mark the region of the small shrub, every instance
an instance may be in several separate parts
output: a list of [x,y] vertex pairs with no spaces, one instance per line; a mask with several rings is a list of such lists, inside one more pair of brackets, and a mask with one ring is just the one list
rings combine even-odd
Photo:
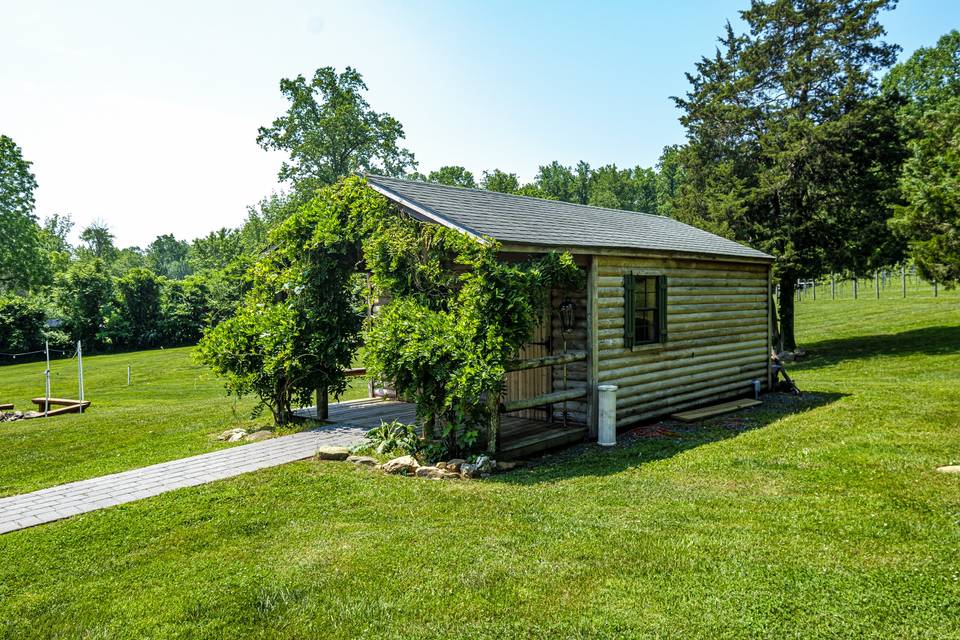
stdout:
[[420,450],[421,442],[414,425],[409,425],[395,420],[390,422],[381,422],[381,425],[370,430],[366,436],[371,446],[376,453],[382,454],[390,452],[397,452],[407,455],[416,455]]

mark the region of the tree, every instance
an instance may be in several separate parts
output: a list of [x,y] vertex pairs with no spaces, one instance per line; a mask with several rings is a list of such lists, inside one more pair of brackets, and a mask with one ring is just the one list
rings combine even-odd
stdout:
[[277,424],[284,424],[291,418],[293,402],[306,403],[315,389],[328,389],[335,397],[346,389],[345,367],[349,367],[359,343],[362,318],[352,276],[359,260],[363,220],[373,221],[388,216],[386,200],[365,186],[361,179],[352,177],[325,188],[270,234],[271,251],[263,256],[251,270],[253,287],[235,313],[206,333],[198,345],[197,358],[225,378],[226,391],[240,396],[254,393],[260,400],[258,407],[269,407]]
[[[689,141],[683,153],[685,182],[677,206],[676,216],[756,246],[776,256],[776,276],[780,289],[780,333],[784,348],[795,348],[793,303],[796,279],[820,275],[827,267],[839,268],[875,250],[861,240],[861,229],[888,218],[893,204],[885,200],[871,174],[890,173],[885,163],[896,162],[899,141],[883,118],[889,111],[883,103],[871,102],[877,93],[876,71],[892,65],[898,48],[880,40],[885,33],[877,18],[880,11],[893,7],[893,0],[851,1],[829,0],[756,0],[740,15],[750,28],[747,35],[736,35],[729,23],[716,54],[697,63],[695,74],[687,74],[692,87],[685,98],[675,98]],[[854,132],[885,148],[873,150],[867,159],[855,158],[846,142]]]
[[664,147],[657,165],[656,188],[656,212],[661,215],[674,217],[674,203],[679,195],[683,177],[683,168],[681,160],[681,145],[670,145]]
[[556,160],[547,165],[541,165],[535,178],[535,182],[538,186],[549,198],[566,202],[574,202],[576,198],[576,177],[570,167],[563,166]]
[[55,214],[45,218],[41,229],[41,236],[48,258],[52,274],[62,273],[68,268],[72,250],[68,237],[74,226],[71,216],[67,214]]
[[177,240],[171,233],[158,236],[146,249],[146,266],[155,273],[170,279],[179,280],[190,274],[192,270],[187,260],[190,246],[186,241]]
[[75,261],[60,278],[57,289],[59,306],[63,310],[65,323],[73,339],[82,341],[90,347],[97,343],[99,333],[103,328],[105,311],[112,297],[113,285],[108,266],[99,258]]
[[31,163],[24,159],[20,148],[11,138],[0,134],[0,227],[3,231],[3,237],[0,243],[0,290],[28,289],[32,286],[49,280],[50,272],[40,228],[34,215],[34,192],[37,187],[36,179],[30,169]]
[[519,180],[516,174],[511,173],[507,173],[499,169],[495,169],[490,172],[484,170],[481,182],[481,188],[486,190],[504,193],[516,193],[520,188]]
[[211,232],[205,237],[195,239],[189,248],[187,259],[191,269],[195,272],[213,271],[225,268],[243,253],[243,241],[239,230],[224,227],[216,231]]
[[42,349],[44,345],[45,335],[44,331],[45,321],[45,313],[43,307],[35,300],[22,297],[0,297],[0,351],[7,353],[20,353]]
[[115,346],[141,348],[155,346],[161,343],[160,319],[161,315],[161,298],[163,282],[156,274],[145,268],[135,268],[122,277],[115,279],[116,295],[113,309],[107,319],[106,326],[107,334]]
[[257,141],[263,149],[286,151],[291,159],[283,163],[279,173],[280,180],[292,183],[304,200],[309,198],[315,188],[335,183],[339,178],[365,171],[393,176],[401,176],[416,164],[413,154],[398,144],[405,137],[402,125],[390,115],[373,111],[363,95],[367,88],[360,73],[348,66],[341,75],[332,67],[324,67],[317,70],[309,81],[300,75],[293,79],[281,79],[280,91],[290,104],[286,114],[277,118],[269,127],[260,127]]
[[117,250],[114,244],[114,236],[107,225],[102,221],[96,220],[80,232],[80,239],[83,244],[82,250],[86,253],[102,260],[109,264],[117,257]]
[[909,142],[909,156],[904,165],[899,185],[906,203],[897,207],[891,225],[901,236],[909,240],[912,256],[923,277],[951,286],[960,280],[960,32],[954,30],[939,39],[935,47],[918,49],[908,60],[894,67],[884,80],[884,90],[906,100],[899,112],[900,123]]
[[443,166],[437,170],[431,171],[426,180],[430,182],[452,186],[475,188],[477,187],[473,174],[465,168],[461,166]]

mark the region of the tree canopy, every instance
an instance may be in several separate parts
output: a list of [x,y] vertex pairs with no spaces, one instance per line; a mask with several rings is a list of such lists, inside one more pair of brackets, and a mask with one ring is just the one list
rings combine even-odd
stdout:
[[264,149],[285,151],[290,158],[282,164],[279,174],[280,181],[289,182],[309,199],[310,190],[335,183],[339,178],[365,171],[392,176],[401,176],[416,166],[414,154],[399,145],[405,136],[401,123],[388,114],[374,111],[364,97],[367,87],[358,71],[348,66],[341,74],[332,67],[324,67],[316,70],[310,81],[301,75],[280,81],[280,91],[290,104],[287,112],[273,121],[271,125],[260,128],[257,141]]
[[37,184],[30,167],[31,163],[25,160],[19,146],[7,135],[0,135],[0,226],[3,230],[3,238],[0,242],[0,290],[18,290],[27,289],[48,279],[50,274],[41,231],[34,213],[34,194]]
[[781,335],[785,348],[794,348],[793,301],[796,279],[819,275],[827,268],[862,267],[872,255],[889,258],[894,249],[877,250],[877,234],[863,233],[863,228],[882,229],[893,203],[887,200],[889,183],[881,178],[895,174],[901,153],[890,103],[878,98],[877,72],[892,65],[899,47],[882,41],[884,31],[878,20],[879,12],[893,7],[894,1],[845,2],[838,0],[756,0],[740,15],[749,28],[748,34],[737,34],[728,22],[715,56],[703,58],[688,77],[691,87],[685,97],[676,99],[689,140],[683,152],[684,181],[673,211],[677,217],[763,249],[777,257],[776,270],[780,287]]
[[917,50],[909,59],[893,68],[884,81],[884,88],[889,94],[906,99],[899,112],[901,126],[909,143],[909,156],[904,164],[900,186],[905,203],[896,208],[891,226],[910,242],[911,254],[922,274],[927,278],[951,286],[960,281],[960,32],[954,30],[940,38],[936,46]]

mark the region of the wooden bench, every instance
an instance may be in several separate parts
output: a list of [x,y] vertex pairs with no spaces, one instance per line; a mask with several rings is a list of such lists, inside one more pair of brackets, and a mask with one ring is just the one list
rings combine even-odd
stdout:
[[[38,406],[38,411],[46,411],[46,416],[53,416],[70,413],[77,413],[91,405],[90,401],[81,401],[73,399],[55,398],[51,398],[37,397],[30,401]],[[59,406],[60,408],[50,410],[50,406]]]

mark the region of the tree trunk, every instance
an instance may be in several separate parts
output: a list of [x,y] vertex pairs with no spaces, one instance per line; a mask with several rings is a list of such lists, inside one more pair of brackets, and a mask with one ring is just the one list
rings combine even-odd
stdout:
[[780,276],[779,310],[780,318],[780,330],[779,332],[782,350],[791,351],[795,350],[796,346],[794,327],[795,287],[796,280],[794,274],[790,273],[785,273]]

